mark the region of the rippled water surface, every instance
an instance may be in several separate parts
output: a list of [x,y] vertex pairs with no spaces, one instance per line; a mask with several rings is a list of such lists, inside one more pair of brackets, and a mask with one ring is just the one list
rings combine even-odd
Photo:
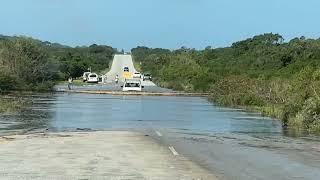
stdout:
[[24,97],[33,101],[33,105],[18,115],[11,115],[1,117],[14,124],[10,128],[39,128],[47,127],[53,129],[59,130],[81,128],[104,129],[121,129],[132,128],[136,129],[143,128],[164,128],[188,130],[200,132],[224,132],[247,133],[268,133],[277,134],[282,133],[281,123],[278,121],[262,117],[257,114],[235,109],[224,108],[215,106],[204,98],[196,97],[168,97],[146,96],[120,96],[104,95],[74,94],[59,93],[55,94],[43,94]]

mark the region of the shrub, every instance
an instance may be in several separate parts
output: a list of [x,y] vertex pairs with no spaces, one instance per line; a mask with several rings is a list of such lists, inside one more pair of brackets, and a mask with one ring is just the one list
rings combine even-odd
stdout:
[[7,71],[3,69],[0,69],[0,92],[2,91],[13,90],[17,88],[17,77]]

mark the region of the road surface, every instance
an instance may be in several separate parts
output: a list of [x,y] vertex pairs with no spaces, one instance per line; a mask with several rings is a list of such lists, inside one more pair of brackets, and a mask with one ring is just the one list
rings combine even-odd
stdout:
[[0,138],[0,178],[3,179],[129,179],[175,180],[184,179],[186,180],[207,179],[213,180],[217,178],[206,170],[178,154],[172,146],[164,146],[158,143],[153,139],[143,134],[137,132],[119,131],[101,131],[99,132],[71,132],[49,133],[39,133],[28,135],[9,136]]
[[106,74],[107,78],[107,81],[111,82],[115,79],[116,75],[118,75],[120,79],[120,81],[124,81],[123,75],[124,73],[124,67],[128,67],[129,69],[129,73],[133,73],[137,72],[135,68],[133,63],[132,56],[130,55],[115,55],[114,57],[110,71]]
[[[115,55],[114,57],[110,71],[106,74],[107,78],[107,82],[109,83],[114,81],[117,74],[119,77],[120,83],[124,81],[125,77],[124,76],[124,67],[128,67],[129,69],[129,74],[133,74],[137,71],[134,66],[133,62],[132,57],[131,55]],[[153,82],[149,81],[143,81],[142,84],[144,86],[155,86],[155,84]]]
[[319,179],[320,173],[319,155],[320,151],[319,143],[314,141],[308,142],[300,139],[285,138],[253,137],[247,135],[229,134],[222,134],[218,133],[214,134],[199,133],[195,132],[193,133],[183,130],[152,129],[145,133],[153,137],[163,144],[169,144],[175,147],[175,150],[189,159],[212,172],[221,180],[269,180],[273,179],[282,180],[305,179],[310,180],[315,180]]

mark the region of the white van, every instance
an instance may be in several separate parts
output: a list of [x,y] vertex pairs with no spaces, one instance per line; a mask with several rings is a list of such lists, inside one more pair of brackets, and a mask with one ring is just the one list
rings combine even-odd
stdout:
[[90,73],[88,76],[87,82],[90,83],[98,83],[99,81],[99,76],[95,73]]
[[126,79],[123,86],[121,87],[123,87],[123,91],[125,92],[130,91],[138,91],[138,92],[142,91],[142,88],[144,88],[141,84],[141,80],[139,79]]

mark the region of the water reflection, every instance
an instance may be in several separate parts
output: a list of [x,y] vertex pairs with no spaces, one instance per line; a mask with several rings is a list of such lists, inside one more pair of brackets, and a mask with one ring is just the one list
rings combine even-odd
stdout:
[[222,132],[255,133],[278,133],[282,132],[281,123],[268,118],[263,119],[259,116],[242,111],[223,108],[220,108],[209,103],[206,99],[197,97],[165,97],[143,96],[122,96],[100,95],[76,94],[55,94],[56,101],[49,110],[53,112],[50,122],[50,127],[60,130],[66,129],[83,128],[101,129],[118,128],[177,128],[188,129],[196,131]]
[[240,133],[256,135],[258,134],[276,136],[294,136],[305,135],[300,132],[296,132],[288,130],[283,130],[280,121],[260,116],[258,113],[247,112],[241,109],[235,109],[216,106],[209,102],[205,98],[195,97],[168,97],[146,96],[123,96],[101,95],[79,94],[55,93],[57,94],[45,94],[21,95],[26,101],[31,102],[29,107],[18,113],[9,115],[2,115],[0,123],[2,126],[1,130],[44,128],[48,128],[56,130],[60,130],[81,128],[102,129],[126,129],[130,128],[139,129],[156,128],[179,129],[183,129],[200,133]]

